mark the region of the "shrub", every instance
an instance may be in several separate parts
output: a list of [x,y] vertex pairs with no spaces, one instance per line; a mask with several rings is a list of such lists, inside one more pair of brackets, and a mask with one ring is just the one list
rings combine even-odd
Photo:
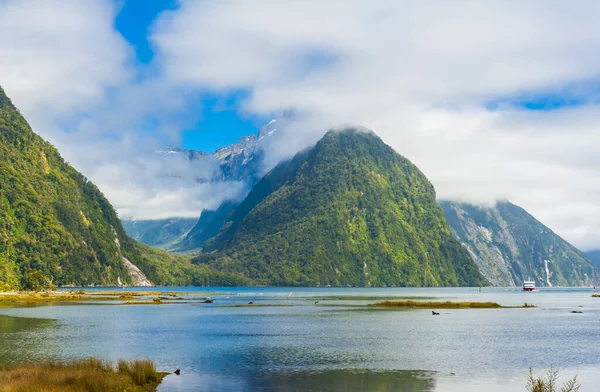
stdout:
[[34,291],[38,292],[48,288],[51,288],[51,284],[48,278],[39,271],[31,271],[26,274],[23,284],[23,289],[29,291]]
[[154,363],[148,360],[119,361],[116,370],[111,362],[93,358],[64,362],[59,361],[37,364],[27,364],[14,367],[4,368],[0,366],[0,392],[18,391],[37,392],[57,391],[66,392],[110,392],[114,391],[145,392],[155,389],[167,373],[157,373]]
[[[551,366],[545,376],[534,377],[532,368],[529,368],[529,372],[527,380],[527,385],[526,387],[528,392],[554,392],[558,391],[556,385],[559,374],[559,370],[555,369]],[[564,383],[559,392],[578,392],[581,386],[577,381],[577,376],[576,376]]]

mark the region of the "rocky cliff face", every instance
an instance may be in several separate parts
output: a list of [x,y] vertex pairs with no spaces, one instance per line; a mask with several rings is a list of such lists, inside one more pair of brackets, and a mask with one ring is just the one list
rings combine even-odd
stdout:
[[501,286],[521,286],[524,279],[533,278],[538,286],[585,286],[597,283],[599,278],[598,272],[584,254],[534,218],[523,209],[509,202],[499,202],[493,207],[485,207],[462,203],[444,201],[440,204],[453,231],[471,254],[484,277],[494,285]]

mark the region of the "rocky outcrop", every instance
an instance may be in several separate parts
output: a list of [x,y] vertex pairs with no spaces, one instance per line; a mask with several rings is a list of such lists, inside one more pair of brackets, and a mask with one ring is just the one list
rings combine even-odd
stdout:
[[[152,282],[148,279],[142,271],[128,259],[122,254],[121,249],[120,242],[117,235],[116,231],[113,230],[115,236],[114,240],[116,245],[122,261],[126,268],[131,279],[133,286],[145,287],[149,287],[153,286]],[[119,282],[120,284],[120,277]]]
[[444,210],[446,218],[454,233],[469,251],[483,276],[494,286],[521,286],[524,279],[533,278],[538,286],[585,286],[597,284],[599,275],[589,259],[584,254],[534,218],[523,209],[509,202],[500,202],[492,207],[479,206],[463,203],[444,201],[439,203]]

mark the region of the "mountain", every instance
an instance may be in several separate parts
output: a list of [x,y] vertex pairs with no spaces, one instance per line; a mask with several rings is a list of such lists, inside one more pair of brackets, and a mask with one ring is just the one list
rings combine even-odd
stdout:
[[[198,160],[214,160],[219,169],[215,177],[210,179],[197,179],[198,182],[214,181],[241,181],[246,183],[248,189],[257,182],[264,173],[261,166],[263,157],[261,147],[263,139],[273,134],[276,130],[276,121],[274,119],[260,129],[257,134],[242,137],[237,143],[221,148],[210,154],[201,151],[181,149],[155,151],[155,154],[168,156],[175,155],[182,155],[191,161]],[[176,217],[158,220],[141,220],[123,219],[123,225],[128,235],[143,243],[164,249],[180,251],[188,251],[200,248],[207,238],[205,232],[215,235],[223,222],[215,226],[215,221],[211,215],[221,216],[219,211],[229,206],[230,200],[217,210],[213,211],[206,210],[202,212],[200,218],[193,219]],[[207,221],[213,226],[207,227]]]
[[588,258],[593,264],[596,269],[600,271],[600,250],[591,250],[591,251],[584,252]]
[[206,241],[218,234],[221,228],[227,220],[231,212],[239,205],[239,201],[226,201],[220,205],[216,211],[206,210],[202,211],[200,217],[196,223],[182,239],[170,247],[169,250],[180,252],[188,252],[201,249],[204,245]]
[[145,244],[163,249],[167,249],[175,243],[183,239],[198,222],[198,218],[171,218],[160,220],[131,220],[123,219],[122,222],[124,229],[128,235]]
[[114,209],[97,187],[63,160],[56,149],[33,132],[25,120],[0,87],[0,290],[27,287],[30,280],[41,280],[58,285],[115,285],[119,284],[146,285],[169,283],[207,283],[247,282],[247,279],[215,271],[210,268],[193,266],[188,259],[180,258],[142,246],[126,235]]
[[373,133],[349,129],[337,132],[330,131],[311,149],[299,153],[291,160],[279,164],[256,184],[242,203],[231,212],[218,235],[206,242],[204,253],[192,260],[195,264],[211,266],[223,271],[239,273],[263,284],[279,285],[334,286],[475,286],[485,283],[468,253],[453,236],[440,207],[436,204],[434,188],[424,175],[409,161],[398,154]]
[[599,282],[599,274],[590,261],[584,254],[541,223],[523,209],[509,202],[499,202],[493,207],[484,207],[463,203],[443,201],[440,204],[453,231],[470,252],[484,277],[494,285],[503,286],[521,286],[524,279],[533,278],[538,286],[584,286]]

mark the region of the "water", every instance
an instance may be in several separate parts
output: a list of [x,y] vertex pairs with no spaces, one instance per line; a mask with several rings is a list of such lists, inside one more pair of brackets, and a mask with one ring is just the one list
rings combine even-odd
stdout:
[[[158,390],[165,391],[281,391],[285,390],[338,391],[370,390],[397,391],[523,391],[528,366],[539,372],[552,366],[559,367],[565,378],[578,374],[583,391],[595,391],[600,378],[600,298],[591,298],[591,289],[550,289],[529,293],[514,289],[484,288],[482,293],[472,288],[434,289],[335,289],[265,288],[164,288],[156,290],[203,293],[214,297],[214,304],[176,303],[156,306],[91,303],[0,309],[0,363],[79,358],[91,356],[114,360],[121,358],[150,358],[164,371],[181,370],[181,376],[169,375]],[[430,310],[373,309],[363,305],[391,297],[444,300],[493,301],[506,305],[535,304],[537,308],[440,310],[441,315],[433,317]],[[249,303],[281,306],[232,307]],[[573,309],[584,313],[572,314]]]

